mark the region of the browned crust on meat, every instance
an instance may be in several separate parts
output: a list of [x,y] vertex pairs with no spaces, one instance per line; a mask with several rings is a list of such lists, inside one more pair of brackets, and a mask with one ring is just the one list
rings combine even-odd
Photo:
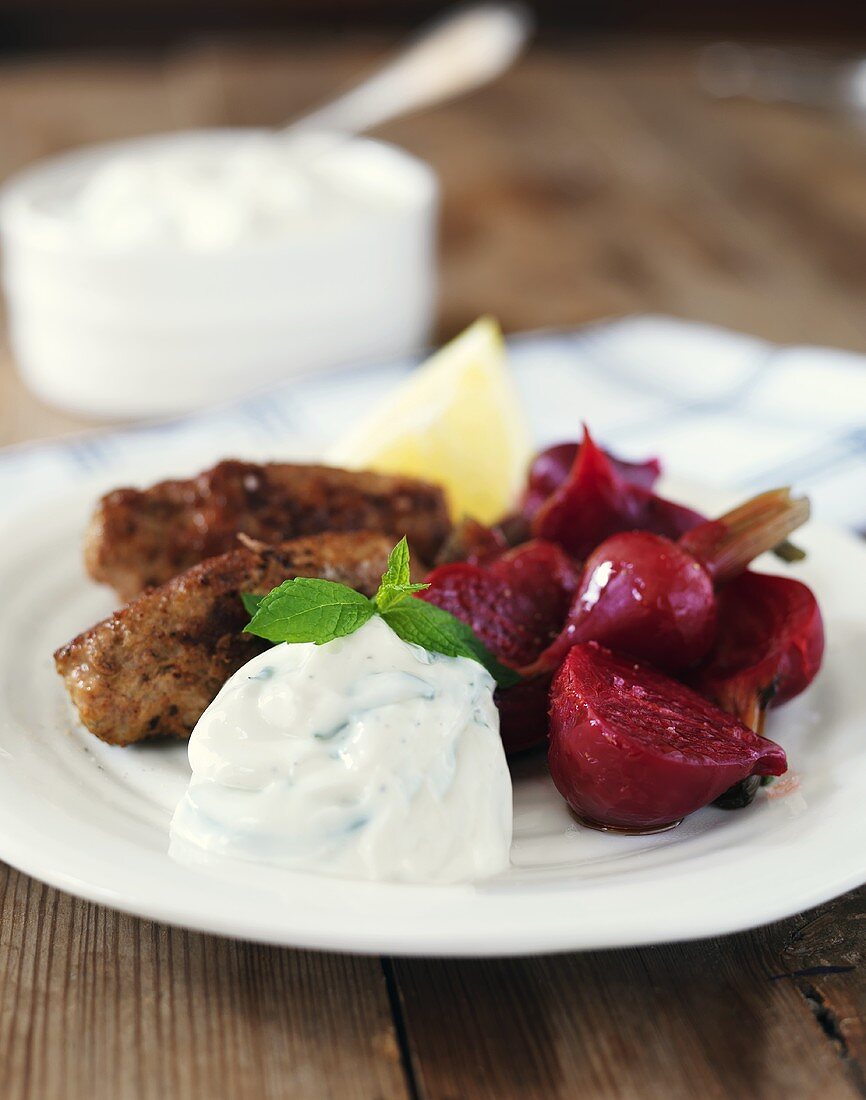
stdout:
[[268,646],[265,641],[242,632],[248,619],[238,595],[242,592],[262,594],[291,576],[313,576],[338,581],[373,596],[385,567],[392,540],[388,536],[367,532],[321,534],[271,547],[249,544],[200,563],[158,588],[150,591],[60,648],[54,655],[57,668],[84,725],[101,740],[122,746],[156,736],[186,737],[225,681],[241,666]]
[[312,465],[256,464],[227,460],[191,479],[165,481],[144,490],[121,488],[103,496],[93,516],[85,539],[85,565],[92,579],[112,586],[125,601],[151,586],[162,584],[201,560],[232,550],[239,532],[271,544],[327,531],[381,531],[397,538],[405,534],[422,558],[431,562],[450,527],[444,494],[438,486],[414,479]]

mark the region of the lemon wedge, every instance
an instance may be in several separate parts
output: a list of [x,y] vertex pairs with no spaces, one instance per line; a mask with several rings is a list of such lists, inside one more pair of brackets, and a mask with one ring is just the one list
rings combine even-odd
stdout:
[[529,434],[515,386],[507,366],[504,338],[496,321],[483,317],[426,361],[328,455],[329,461],[346,467],[419,477],[443,485],[454,519],[468,515],[488,524],[502,517],[516,502],[531,456]]

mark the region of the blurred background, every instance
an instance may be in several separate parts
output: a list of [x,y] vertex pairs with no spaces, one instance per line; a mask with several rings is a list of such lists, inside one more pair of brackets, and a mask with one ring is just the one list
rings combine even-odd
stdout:
[[[821,343],[866,352],[866,96],[857,62],[866,52],[866,4],[838,0],[826,2],[590,3],[542,0],[532,5],[538,27],[530,49],[506,75],[475,93],[388,124],[374,132],[430,163],[441,181],[440,284],[434,336],[443,340],[482,313],[498,315],[507,331],[584,322],[634,312],[658,312],[725,325],[777,341]],[[0,0],[0,178],[54,152],[86,143],[176,129],[218,126],[276,126],[358,79],[442,6],[408,0]],[[25,392],[6,351],[0,366],[0,443],[50,435],[88,422],[45,407]],[[755,83],[753,67],[776,69]]]
[[[288,36],[343,33],[352,35],[410,27],[441,11],[441,6],[426,0],[180,0],[121,0],[111,3],[101,0],[5,0],[0,4],[3,45],[6,50],[171,45],[184,37],[203,34],[249,32],[281,33]],[[623,34],[643,32],[767,33],[776,36],[848,35],[866,29],[866,12],[858,0],[833,0],[819,5],[802,0],[734,0],[700,3],[677,0],[538,0],[532,5],[543,31]]]

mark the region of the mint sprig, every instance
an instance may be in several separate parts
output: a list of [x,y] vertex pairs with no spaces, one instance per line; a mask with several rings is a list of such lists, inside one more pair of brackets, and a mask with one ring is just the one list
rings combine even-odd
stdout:
[[430,585],[411,583],[409,550],[405,536],[392,550],[377,593],[371,600],[348,586],[320,579],[298,578],[287,580],[263,597],[245,593],[241,597],[245,608],[252,618],[244,630],[273,642],[312,642],[319,645],[352,634],[376,614],[380,615],[400,638],[434,652],[473,659],[488,669],[501,689],[519,683],[520,677],[494,657],[469,626],[443,609],[412,596]]
[[374,599],[378,612],[383,613],[393,607],[407,596],[419,591],[429,588],[428,584],[410,583],[410,556],[407,540],[405,535],[390,552],[386,570],[383,574],[379,588]]

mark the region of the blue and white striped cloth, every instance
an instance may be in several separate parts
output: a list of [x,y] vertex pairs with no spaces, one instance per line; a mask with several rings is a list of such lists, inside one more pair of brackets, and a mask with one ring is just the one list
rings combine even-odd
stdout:
[[[747,494],[774,485],[793,484],[810,494],[817,517],[866,532],[866,356],[815,347],[780,347],[729,331],[647,315],[594,326],[582,330],[532,333],[509,340],[511,361],[538,444],[577,437],[585,420],[597,438],[625,457],[662,456],[666,471],[677,479]],[[172,474],[186,475],[224,456],[288,458],[320,454],[414,366],[406,362],[334,371],[297,379],[234,404],[175,420],[0,450],[0,502],[10,504],[92,480],[102,484],[141,483]]]

